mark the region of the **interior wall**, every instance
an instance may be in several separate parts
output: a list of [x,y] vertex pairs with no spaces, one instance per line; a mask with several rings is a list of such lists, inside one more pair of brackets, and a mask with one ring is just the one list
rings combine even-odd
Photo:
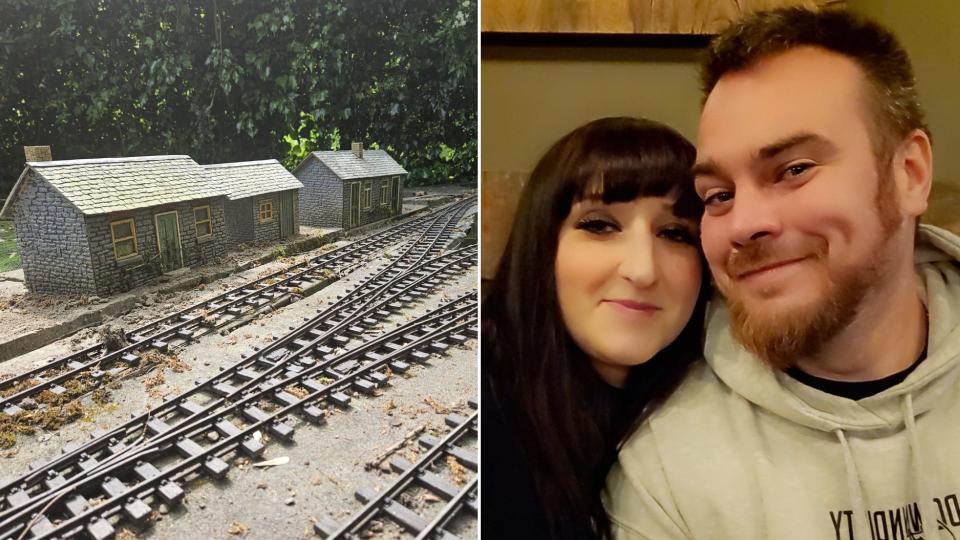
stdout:
[[[594,46],[485,46],[481,47],[481,156],[483,220],[497,219],[499,231],[508,231],[512,216],[496,210],[513,206],[489,198],[510,197],[512,181],[529,172],[549,145],[574,128],[598,117],[622,115],[642,116],[669,124],[695,142],[701,100],[697,75],[699,48],[637,48]],[[878,20],[897,34],[914,62],[919,94],[934,138],[934,192],[924,220],[960,231],[960,151],[960,113],[957,96],[960,89],[960,62],[955,61],[955,51],[960,50],[960,3],[953,0],[925,0],[917,3],[898,0],[847,0],[848,9]],[[483,276],[491,277],[499,253],[498,249],[484,250]],[[499,248],[506,239],[491,239],[482,243]]]

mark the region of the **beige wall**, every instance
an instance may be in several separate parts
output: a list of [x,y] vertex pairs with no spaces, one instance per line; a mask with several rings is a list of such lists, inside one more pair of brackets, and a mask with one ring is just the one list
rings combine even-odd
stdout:
[[[639,115],[670,124],[692,140],[695,136],[700,99],[697,77],[697,49],[633,49],[602,47],[494,47],[483,47],[481,66],[481,171],[528,172],[550,144],[571,129],[590,120],[610,115]],[[960,45],[960,3],[956,0],[848,0],[849,9],[875,18],[897,32],[914,61],[920,94],[935,138],[935,179],[960,186],[960,61],[956,60]]]
[[688,137],[695,137],[699,106],[699,95],[696,67],[697,49],[634,49],[599,47],[549,47],[527,48],[499,46],[483,47],[481,65],[481,171],[529,172],[548,147],[565,133],[591,120],[606,116],[643,116],[672,125]]
[[927,115],[928,123],[934,136],[935,180],[960,186],[960,62],[957,58],[960,51],[960,3],[956,0],[927,0],[915,1],[893,0],[848,0],[848,6],[852,10],[877,20],[895,32],[913,60],[919,93]]

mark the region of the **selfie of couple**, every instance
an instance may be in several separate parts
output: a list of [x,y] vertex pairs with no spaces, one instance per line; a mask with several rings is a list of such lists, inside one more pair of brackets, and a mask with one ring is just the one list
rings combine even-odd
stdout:
[[934,172],[932,144],[909,55],[891,29],[850,11],[786,8],[750,14],[732,23],[707,44],[699,68],[702,93],[695,145],[670,126],[640,117],[603,117],[586,123],[557,140],[534,166],[519,196],[511,230],[494,276],[484,286],[481,334],[482,463],[481,520],[483,537],[555,539],[924,539],[960,537],[960,237],[919,220],[928,207]]

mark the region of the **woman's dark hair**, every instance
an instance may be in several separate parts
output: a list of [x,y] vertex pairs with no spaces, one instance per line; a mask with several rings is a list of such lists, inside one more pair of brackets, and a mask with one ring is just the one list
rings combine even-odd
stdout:
[[565,329],[558,301],[554,271],[560,228],[576,201],[599,193],[603,203],[626,202],[642,197],[676,196],[675,215],[699,220],[703,206],[694,191],[690,172],[696,149],[679,133],[659,123],[635,118],[603,118],[584,125],[557,141],[538,162],[521,194],[510,238],[482,306],[482,366],[486,388],[519,440],[522,457],[534,477],[534,486],[550,527],[544,538],[608,538],[611,528],[600,499],[605,477],[616,456],[617,446],[649,412],[676,388],[691,363],[702,354],[703,312],[708,285],[705,278],[693,316],[676,340],[649,361],[631,370],[620,399],[607,387]]

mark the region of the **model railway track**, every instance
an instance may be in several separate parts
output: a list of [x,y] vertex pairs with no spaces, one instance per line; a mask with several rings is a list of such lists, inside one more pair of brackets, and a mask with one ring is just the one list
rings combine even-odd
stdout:
[[0,405],[0,411],[12,416],[22,412],[21,402],[48,390],[57,395],[66,393],[66,381],[85,379],[87,391],[96,386],[106,377],[115,379],[140,366],[143,353],[151,349],[165,351],[173,344],[183,344],[215,330],[286,294],[290,294],[328,278],[325,272],[331,271],[340,274],[364,264],[370,257],[412,235],[420,234],[439,223],[449,224],[451,216],[461,216],[473,200],[465,199],[431,214],[392,227],[371,236],[297,264],[233,289],[135,329],[126,335],[130,345],[109,353],[101,343],[0,382]]
[[[150,516],[152,504],[178,505],[184,497],[183,482],[199,475],[222,478],[229,468],[223,457],[232,453],[261,456],[267,438],[257,438],[255,433],[268,433],[271,439],[291,440],[293,433],[292,421],[296,416],[316,425],[323,422],[325,406],[348,406],[348,389],[370,394],[374,388],[386,386],[389,370],[404,371],[408,361],[424,361],[431,351],[446,350],[446,341],[463,342],[469,332],[476,336],[476,293],[446,303],[423,316],[300,371],[272,379],[215,406],[204,407],[192,398],[178,398],[174,404],[181,418],[176,424],[162,407],[149,415],[156,419],[163,418],[162,423],[151,423],[140,434],[130,433],[96,455],[74,455],[66,471],[47,472],[37,494],[15,489],[6,499],[8,507],[0,515],[0,538],[68,538],[80,535],[96,539],[111,538],[115,531],[114,521],[127,520],[143,524]],[[348,370],[336,369],[356,360],[364,361]],[[205,435],[213,430],[220,434],[214,443]]]
[[[398,352],[420,360],[427,353],[410,348],[391,334],[373,341],[372,348],[356,349],[346,356],[335,354],[326,343],[350,343],[349,336],[366,333],[356,324],[378,326],[378,322],[426,293],[446,279],[475,263],[476,246],[453,251],[425,260],[428,255],[441,250],[451,227],[462,215],[462,211],[449,216],[445,223],[434,223],[423,235],[423,243],[415,244],[385,269],[309,321],[263,350],[257,351],[212,379],[109,432],[97,434],[94,440],[78,448],[65,448],[63,455],[8,484],[0,492],[5,507],[0,513],[0,532],[8,527],[24,526],[23,513],[35,512],[55,497],[51,489],[117,462],[118,458],[145,441],[172,444],[186,453],[197,448],[185,441],[194,434],[215,431],[226,437],[237,434],[230,421],[238,416],[248,419],[265,417],[267,410],[249,404],[252,400],[267,399],[290,406],[299,394],[311,395],[324,389],[324,381],[335,384],[370,366],[388,365],[391,370],[403,371],[410,365],[396,358]],[[385,374],[375,371],[368,376],[350,380],[350,387],[369,393],[385,382]],[[241,450],[257,456],[263,446],[247,432],[239,444]],[[269,434],[282,438],[292,435],[292,427],[280,421],[270,424]],[[322,421],[322,409],[316,406],[301,407],[304,418],[317,422]],[[342,392],[331,392],[325,399],[345,406],[350,398]],[[224,471],[222,462],[212,458],[203,464],[211,472]],[[442,351],[447,345],[432,339],[426,346]],[[449,338],[460,342],[466,338],[461,334]],[[130,509],[131,518],[141,515]]]
[[[222,398],[226,398],[248,389],[281,371],[294,372],[310,366],[315,357],[329,355],[334,351],[328,344],[336,346],[349,342],[351,337],[364,334],[363,326],[377,326],[379,322],[416,301],[442,282],[474,264],[477,247],[471,246],[423,262],[424,257],[430,250],[408,248],[407,252],[378,273],[298,328],[292,328],[290,333],[262,349],[255,348],[253,354],[241,355],[242,360],[225,369],[217,376],[197,385],[178,399],[204,393]],[[17,484],[23,490],[29,490],[31,485],[72,456],[97,451],[131,432],[141,432],[157,417],[158,411],[171,412],[178,409],[178,405],[170,401],[151,412],[137,417],[125,426],[103,433],[93,441],[75,449],[65,449],[64,455],[44,465],[33,464],[34,471],[20,479],[0,488],[0,499],[7,497]],[[445,232],[458,218],[454,214],[444,223],[433,225],[423,236],[433,236],[428,245],[437,250],[436,244],[446,240]],[[416,267],[405,267],[407,262],[420,262]]]
[[[452,429],[442,440],[426,435],[421,437],[417,443],[429,450],[413,464],[399,457],[391,461],[390,468],[401,474],[392,484],[378,493],[368,489],[358,490],[355,495],[365,506],[345,523],[339,525],[330,520],[322,520],[314,525],[314,531],[323,538],[333,539],[363,538],[362,533],[367,530],[373,520],[390,519],[418,539],[458,540],[457,536],[445,529],[458,515],[469,515],[473,520],[477,520],[477,454],[458,445],[465,439],[478,437],[479,413],[475,412],[468,417],[453,414],[448,416],[445,421]],[[424,489],[448,503],[431,518],[426,518],[400,501],[402,495],[417,487]],[[461,488],[457,488],[453,483],[434,472],[448,456],[472,470],[474,476]],[[476,408],[476,401],[470,400],[471,407]]]

